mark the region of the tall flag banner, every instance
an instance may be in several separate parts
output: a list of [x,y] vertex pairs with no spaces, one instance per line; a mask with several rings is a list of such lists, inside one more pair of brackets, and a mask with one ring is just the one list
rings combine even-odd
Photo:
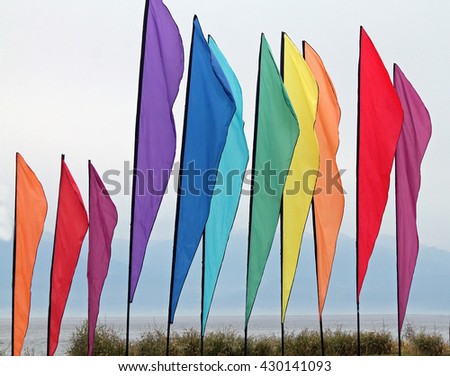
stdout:
[[111,245],[114,232],[118,219],[118,214],[115,206],[100,177],[91,162],[89,161],[89,247],[87,272],[88,286],[88,355],[92,355],[95,335],[95,330],[99,311],[100,299],[104,283],[107,276],[111,257]]
[[[315,193],[313,197],[314,228],[316,247],[316,261],[318,292],[319,315],[322,316],[332,270],[338,236],[344,212],[344,197],[340,173],[336,161],[336,156],[339,145],[339,125],[341,113],[335,89],[333,84],[319,55],[308,43],[304,42],[303,46],[305,59],[315,78],[319,89],[319,97],[315,128],[320,154],[319,174],[317,179]],[[330,185],[330,181],[336,181],[336,188]]]
[[220,65],[229,84],[236,106],[236,111],[229,127],[226,143],[221,156],[218,172],[223,178],[222,183],[216,182],[216,191],[220,192],[212,197],[209,216],[205,228],[204,243],[204,282],[202,316],[202,335],[204,335],[207,321],[216,285],[225,253],[229,237],[237,211],[241,192],[243,178],[247,164],[249,154],[244,131],[242,91],[238,80],[229,64],[212,37],[208,39],[210,49]]
[[194,17],[186,105],[185,124],[182,147],[181,166],[177,208],[171,289],[170,295],[169,320],[173,324],[176,309],[183,286],[191,264],[203,234],[208,217],[218,168],[221,157],[226,141],[228,130],[236,109],[231,90],[219,63],[212,53],[204,37],[198,18]]
[[283,32],[282,39],[282,73],[285,87],[293,106],[301,128],[301,132],[295,147],[290,167],[290,173],[287,177],[283,193],[281,230],[282,242],[282,301],[281,322],[284,323],[287,308],[295,276],[304,230],[310,209],[319,167],[319,150],[314,129],[318,102],[318,86],[312,73],[301,53],[287,35]]
[[28,327],[31,302],[31,289],[34,267],[38,248],[41,238],[47,213],[47,202],[45,194],[41,184],[34,173],[27,164],[20,154],[16,152],[16,190],[14,260],[13,281],[13,306],[12,329],[12,353],[15,357],[21,355],[25,337]]
[[402,129],[398,143],[395,157],[396,185],[397,240],[398,296],[398,315],[399,319],[398,327],[400,333],[402,328],[419,249],[419,242],[417,226],[417,203],[421,182],[420,167],[432,133],[431,119],[428,111],[415,89],[405,76],[399,67],[395,64],[394,71],[394,85],[404,109],[404,117]]
[[86,210],[79,190],[62,156],[61,163],[61,172],[57,213],[55,232],[55,238],[51,271],[50,293],[48,339],[48,355],[54,355],[58,345],[61,323],[70,290],[73,277],[78,261],[82,244],[88,228],[88,219]]
[[403,112],[399,98],[392,84],[388,73],[380,57],[371,40],[363,28],[361,26],[360,45],[359,78],[359,108],[357,186],[357,296],[358,301],[370,258],[377,238],[388,197],[391,171],[395,152],[403,120]]
[[[245,325],[247,329],[249,320],[273,241],[280,213],[282,194],[296,143],[300,134],[297,118],[266,38],[262,34],[260,49],[256,118],[253,154],[253,168],[252,193],[250,207],[249,246],[248,255],[246,308]],[[264,173],[269,169],[269,173]]]
[[135,155],[135,169],[140,172],[136,175],[133,194],[130,257],[131,261],[129,302],[132,302],[142,268],[148,242],[172,169],[175,155],[176,141],[176,132],[172,108],[177,96],[184,69],[184,53],[182,41],[178,28],[169,11],[161,0],[147,0],[141,61],[141,72],[138,103]]

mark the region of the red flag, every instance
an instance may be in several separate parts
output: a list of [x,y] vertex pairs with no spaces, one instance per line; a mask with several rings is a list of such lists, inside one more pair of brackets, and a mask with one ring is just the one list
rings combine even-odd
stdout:
[[395,152],[402,125],[403,113],[400,101],[388,74],[378,53],[365,31],[361,26],[360,45],[359,82],[359,117],[357,187],[357,225],[358,283],[358,300],[367,268],[381,224],[382,218],[387,201],[390,182],[390,176]]
[[100,298],[104,283],[108,272],[111,255],[111,244],[115,228],[118,220],[118,216],[116,208],[102,181],[94,167],[89,160],[89,245],[88,268],[87,276],[88,280],[89,301],[88,310],[88,355],[92,355],[96,326],[99,310]]
[[54,355],[58,344],[61,323],[75,270],[78,260],[82,244],[88,228],[88,220],[87,215],[80,192],[62,156],[58,207],[57,212],[53,258],[51,275],[49,317],[48,340],[48,355]]

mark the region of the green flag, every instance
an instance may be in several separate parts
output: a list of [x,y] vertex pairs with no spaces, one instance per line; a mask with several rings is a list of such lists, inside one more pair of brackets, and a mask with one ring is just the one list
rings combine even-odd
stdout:
[[299,125],[292,105],[275,62],[270,48],[263,34],[261,39],[259,69],[254,147],[253,154],[253,186],[250,209],[249,249],[248,253],[246,311],[246,327],[249,320],[273,241],[280,213],[282,193],[296,143],[299,136]]

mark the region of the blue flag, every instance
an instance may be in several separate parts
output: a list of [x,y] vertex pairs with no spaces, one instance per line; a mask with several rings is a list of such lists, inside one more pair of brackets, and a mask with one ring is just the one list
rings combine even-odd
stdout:
[[203,233],[210,209],[210,205],[220,160],[225,144],[230,123],[236,110],[236,106],[228,82],[217,60],[211,52],[202,32],[198,19],[194,19],[187,93],[185,125],[182,148],[180,177],[178,197],[174,252],[174,266],[172,273],[170,312],[170,322],[173,323],[175,312],[186,277]]
[[209,217],[206,225],[204,241],[205,242],[204,261],[205,274],[204,279],[202,326],[202,335],[204,335],[207,320],[229,237],[237,211],[241,192],[243,176],[247,165],[249,154],[243,127],[243,100],[241,87],[233,71],[212,37],[209,37],[209,45],[212,52],[218,61],[229,83],[236,105],[236,110],[228,131],[227,139],[220,162],[218,172],[222,177],[221,181],[216,181],[216,190],[211,202]]

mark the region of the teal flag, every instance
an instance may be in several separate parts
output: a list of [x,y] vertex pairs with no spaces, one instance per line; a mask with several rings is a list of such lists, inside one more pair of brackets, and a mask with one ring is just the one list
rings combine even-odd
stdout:
[[253,181],[253,193],[250,206],[250,237],[248,257],[247,280],[246,316],[245,325],[247,326],[256,297],[273,241],[281,208],[281,200],[286,178],[291,162],[293,152],[299,136],[299,125],[295,113],[269,46],[264,36],[262,34],[260,52],[257,105],[257,119],[255,127],[255,133],[253,165],[254,174]]
[[242,185],[242,181],[248,161],[249,154],[244,132],[243,109],[243,100],[241,87],[233,71],[212,37],[209,37],[209,48],[217,60],[229,84],[236,106],[236,111],[229,127],[226,143],[222,153],[218,171],[220,178],[216,182],[214,195],[211,201],[210,211],[205,230],[204,239],[205,244],[204,253],[204,278],[202,324],[202,335],[204,335],[207,321],[215,289],[224,257],[229,237],[238,207]]

